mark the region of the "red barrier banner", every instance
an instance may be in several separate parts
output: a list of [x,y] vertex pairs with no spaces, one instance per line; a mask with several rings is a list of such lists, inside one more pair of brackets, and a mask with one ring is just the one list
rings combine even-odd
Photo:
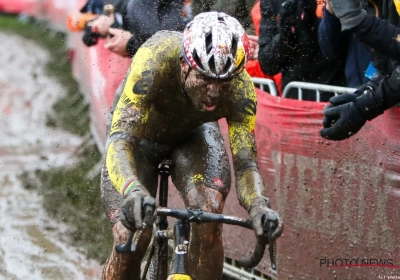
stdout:
[[74,56],[73,61],[73,75],[77,79],[91,106],[92,131],[99,142],[105,143],[106,135],[106,122],[114,97],[115,92],[122,81],[130,65],[131,58],[124,58],[112,53],[103,47],[105,40],[101,38],[96,46],[89,47],[85,46],[82,41],[82,32],[70,33],[69,39],[70,43],[73,47]]
[[43,9],[45,10],[45,19],[51,24],[52,28],[55,28],[56,30],[65,31],[66,29],[66,24],[68,13],[68,8],[70,4],[74,7],[76,8],[77,6],[76,0],[69,1],[59,0],[46,0],[44,3]]
[[278,253],[279,279],[386,279],[377,277],[391,275],[400,275],[400,246],[400,212],[398,208],[400,201],[400,130],[400,109],[394,108],[366,125],[360,132],[349,139],[340,142],[328,141],[319,136],[319,131],[322,127],[323,112],[323,103],[300,101],[258,94],[258,104],[256,134],[260,169],[268,189],[272,207],[278,210],[285,223],[284,235],[278,240]]
[[32,16],[36,15],[37,10],[41,1],[39,0],[20,0],[16,1],[4,0],[0,0],[0,11],[4,13],[16,14],[23,13]]

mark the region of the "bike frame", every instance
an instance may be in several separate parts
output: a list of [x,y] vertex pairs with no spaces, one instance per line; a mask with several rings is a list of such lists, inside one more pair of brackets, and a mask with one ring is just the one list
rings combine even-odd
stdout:
[[[186,267],[185,258],[188,252],[188,248],[190,236],[190,223],[193,222],[199,223],[210,222],[222,223],[241,226],[249,229],[253,229],[252,224],[250,220],[236,217],[204,212],[200,209],[166,209],[168,200],[168,178],[170,174],[169,170],[172,165],[172,160],[164,160],[159,166],[158,171],[160,176],[159,197],[159,206],[155,210],[157,217],[153,231],[153,237],[149,246],[150,250],[147,258],[146,265],[142,267],[141,276],[141,280],[145,280],[153,256],[157,257],[154,265],[155,269],[153,276],[153,280],[192,280],[191,276],[187,274]],[[258,239],[252,256],[248,258],[243,258],[238,262],[240,266],[247,268],[255,267],[263,257],[267,242],[270,244],[269,248],[272,268],[276,271],[276,241],[271,241],[270,236],[275,227],[269,226],[266,238],[270,240],[269,242],[264,239]],[[119,253],[127,253],[136,251],[136,245],[143,231],[139,230],[131,234],[126,244],[117,245],[115,249]],[[173,261],[170,274],[167,279],[168,269],[168,239],[174,239]],[[168,228],[167,216],[176,218],[172,233]]]

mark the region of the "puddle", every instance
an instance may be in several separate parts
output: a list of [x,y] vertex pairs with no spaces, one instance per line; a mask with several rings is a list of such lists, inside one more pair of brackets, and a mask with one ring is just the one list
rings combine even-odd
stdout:
[[85,255],[76,248],[70,245],[69,227],[49,217],[42,206],[42,198],[34,191],[24,189],[18,176],[26,171],[73,164],[76,160],[72,154],[80,144],[82,139],[64,131],[46,126],[46,113],[50,111],[53,103],[63,94],[64,90],[53,78],[46,76],[44,67],[49,57],[47,51],[30,41],[14,35],[0,33],[0,101],[0,125],[1,129],[0,146],[0,279],[100,279],[101,267],[98,262],[86,259]]

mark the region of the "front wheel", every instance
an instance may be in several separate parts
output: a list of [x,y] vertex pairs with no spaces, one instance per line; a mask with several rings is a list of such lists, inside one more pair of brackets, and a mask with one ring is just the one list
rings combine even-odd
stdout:
[[[151,246],[153,252],[149,252],[148,258],[142,262],[142,271],[147,267],[146,280],[163,280],[167,279],[167,275],[169,274],[172,261],[173,251],[174,244],[173,240],[160,240],[153,245],[155,246]],[[162,258],[159,261],[159,256]],[[175,279],[181,279],[180,277]]]

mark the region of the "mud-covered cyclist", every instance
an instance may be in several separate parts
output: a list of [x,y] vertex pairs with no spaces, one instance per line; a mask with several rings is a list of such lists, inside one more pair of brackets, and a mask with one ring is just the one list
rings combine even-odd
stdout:
[[[115,245],[125,242],[130,230],[142,229],[142,214],[143,200],[154,202],[157,189],[157,166],[167,156],[175,162],[171,172],[173,182],[186,206],[220,214],[231,185],[230,165],[217,122],[220,118],[226,118],[229,128],[230,143],[236,179],[237,196],[241,205],[248,211],[257,236],[263,235],[263,221],[274,220],[278,225],[271,238],[278,239],[284,227],[278,213],[270,209],[265,193],[265,186],[258,170],[254,130],[256,110],[256,95],[252,81],[244,69],[249,45],[246,34],[237,20],[223,13],[211,12],[199,14],[188,25],[183,33],[162,31],[157,33],[139,49],[122,84],[117,92],[109,121],[106,155],[102,172],[102,197],[104,208],[112,223]],[[221,279],[224,257],[221,234],[222,226],[217,224],[193,225],[189,253],[188,272],[197,280]],[[136,254],[119,254],[113,251],[104,266],[103,279],[138,279],[141,261],[150,235],[143,234]]]

